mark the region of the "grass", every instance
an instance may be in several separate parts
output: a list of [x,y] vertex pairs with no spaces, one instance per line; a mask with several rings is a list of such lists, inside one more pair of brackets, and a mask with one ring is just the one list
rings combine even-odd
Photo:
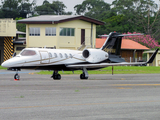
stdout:
[[7,69],[7,68],[0,66],[0,69]]
[[[151,74],[160,73],[160,67],[152,66],[140,66],[142,67],[138,66],[114,66],[113,69],[114,70],[113,73],[116,74]],[[112,74],[112,67],[106,67],[106,68],[95,70],[90,70],[89,69],[88,74]],[[52,71],[41,71],[36,74],[50,74],[50,75],[54,72]],[[64,73],[61,71],[59,71],[59,74],[73,74],[72,71],[64,71]],[[82,72],[82,70],[77,70],[79,71],[74,71],[74,74],[81,74]]]
[[[114,66],[113,71],[114,69],[113,73],[116,74],[149,74],[160,73],[160,67],[152,66]],[[106,67],[106,68],[95,70],[90,70],[89,69],[88,74],[112,74],[112,67]],[[50,75],[54,72],[52,71],[41,71],[36,74],[48,74],[46,75],[50,74]],[[71,72],[73,71],[63,71],[65,72],[59,71],[59,74],[73,74],[73,73]],[[82,70],[76,70],[78,71],[74,71],[74,75],[75,74],[81,74],[82,72]],[[6,68],[5,68],[1,66],[0,65],[0,69],[8,69]]]

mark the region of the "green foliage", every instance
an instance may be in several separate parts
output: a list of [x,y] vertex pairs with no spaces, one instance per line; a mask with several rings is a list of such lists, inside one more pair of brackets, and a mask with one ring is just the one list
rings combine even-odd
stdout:
[[59,15],[72,14],[72,12],[65,12],[65,10],[63,10],[67,7],[63,4],[63,2],[58,1],[54,1],[51,3],[50,3],[46,0],[45,0],[41,6],[37,6],[35,9],[35,12],[37,12],[39,16],[40,15]]
[[[18,31],[26,32],[26,24],[16,23],[16,27]],[[18,20],[25,19],[21,17],[17,18],[19,17],[15,18],[15,20]]]
[[153,28],[158,25],[159,26],[160,24],[155,25],[157,24],[155,23],[159,21],[160,20],[156,19],[156,13],[158,6],[153,0],[116,0],[111,4],[114,6],[113,8],[116,13],[125,15],[127,25],[128,24],[130,24],[130,27],[134,30],[132,31],[129,30],[129,32],[133,32],[134,31],[144,33],[151,35],[153,35],[157,30]]
[[73,8],[75,9],[77,14],[82,15],[83,13],[86,17],[87,16],[94,18],[99,18],[99,14],[102,18],[102,13],[103,15],[106,11],[110,10],[110,6],[109,4],[104,2],[104,0],[84,0],[82,4],[77,5]]
[[13,18],[15,19],[17,17],[25,17],[23,18],[27,17],[27,14],[33,14],[33,8],[35,4],[34,1],[31,3],[30,4],[29,0],[4,0],[6,1],[2,2],[2,5],[0,11],[0,18]]

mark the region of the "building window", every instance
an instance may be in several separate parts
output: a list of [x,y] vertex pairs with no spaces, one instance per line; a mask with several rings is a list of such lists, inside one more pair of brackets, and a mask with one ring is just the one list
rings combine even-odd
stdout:
[[74,36],[75,30],[74,28],[60,28],[60,36]]
[[45,28],[45,35],[48,36],[56,36],[56,27],[49,27]]
[[40,36],[40,28],[37,27],[37,28],[30,27],[29,30],[29,35],[32,36]]

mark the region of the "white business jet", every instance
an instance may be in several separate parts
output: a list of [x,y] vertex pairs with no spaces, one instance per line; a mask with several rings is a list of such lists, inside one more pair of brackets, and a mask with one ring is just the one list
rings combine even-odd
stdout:
[[106,67],[111,66],[132,65],[140,65],[150,63],[152,63],[158,51],[158,49],[154,52],[149,61],[145,62],[134,62],[130,63],[126,62],[122,57],[121,59],[120,53],[122,37],[124,36],[139,35],[143,35],[141,34],[120,34],[116,32],[113,32],[108,35],[102,35],[102,36],[108,37],[105,42],[101,49],[85,49],[82,51],[75,50],[53,49],[30,48],[26,48],[22,50],[19,54],[6,61],[2,63],[2,66],[8,68],[9,70],[13,70],[17,71],[14,77],[15,79],[19,79],[20,77],[18,73],[19,70],[24,69],[46,70],[53,70],[53,74],[51,77],[58,80],[61,79],[61,75],[57,72],[61,70],[66,71],[82,70],[84,72],[80,75],[80,79],[88,79],[88,74],[87,70],[92,70]]

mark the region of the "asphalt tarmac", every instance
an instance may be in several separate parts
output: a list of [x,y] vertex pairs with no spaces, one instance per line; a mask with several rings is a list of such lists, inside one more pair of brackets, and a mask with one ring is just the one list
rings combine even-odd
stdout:
[[0,70],[0,120],[152,120],[160,120],[160,74],[120,74],[112,75],[108,74],[98,75],[89,75],[89,80],[80,80],[78,75],[62,75],[62,80],[54,80],[49,77],[52,75],[38,75],[34,73],[36,71],[25,71],[20,73],[20,81],[14,81],[13,77],[16,72],[8,72],[4,70]]

